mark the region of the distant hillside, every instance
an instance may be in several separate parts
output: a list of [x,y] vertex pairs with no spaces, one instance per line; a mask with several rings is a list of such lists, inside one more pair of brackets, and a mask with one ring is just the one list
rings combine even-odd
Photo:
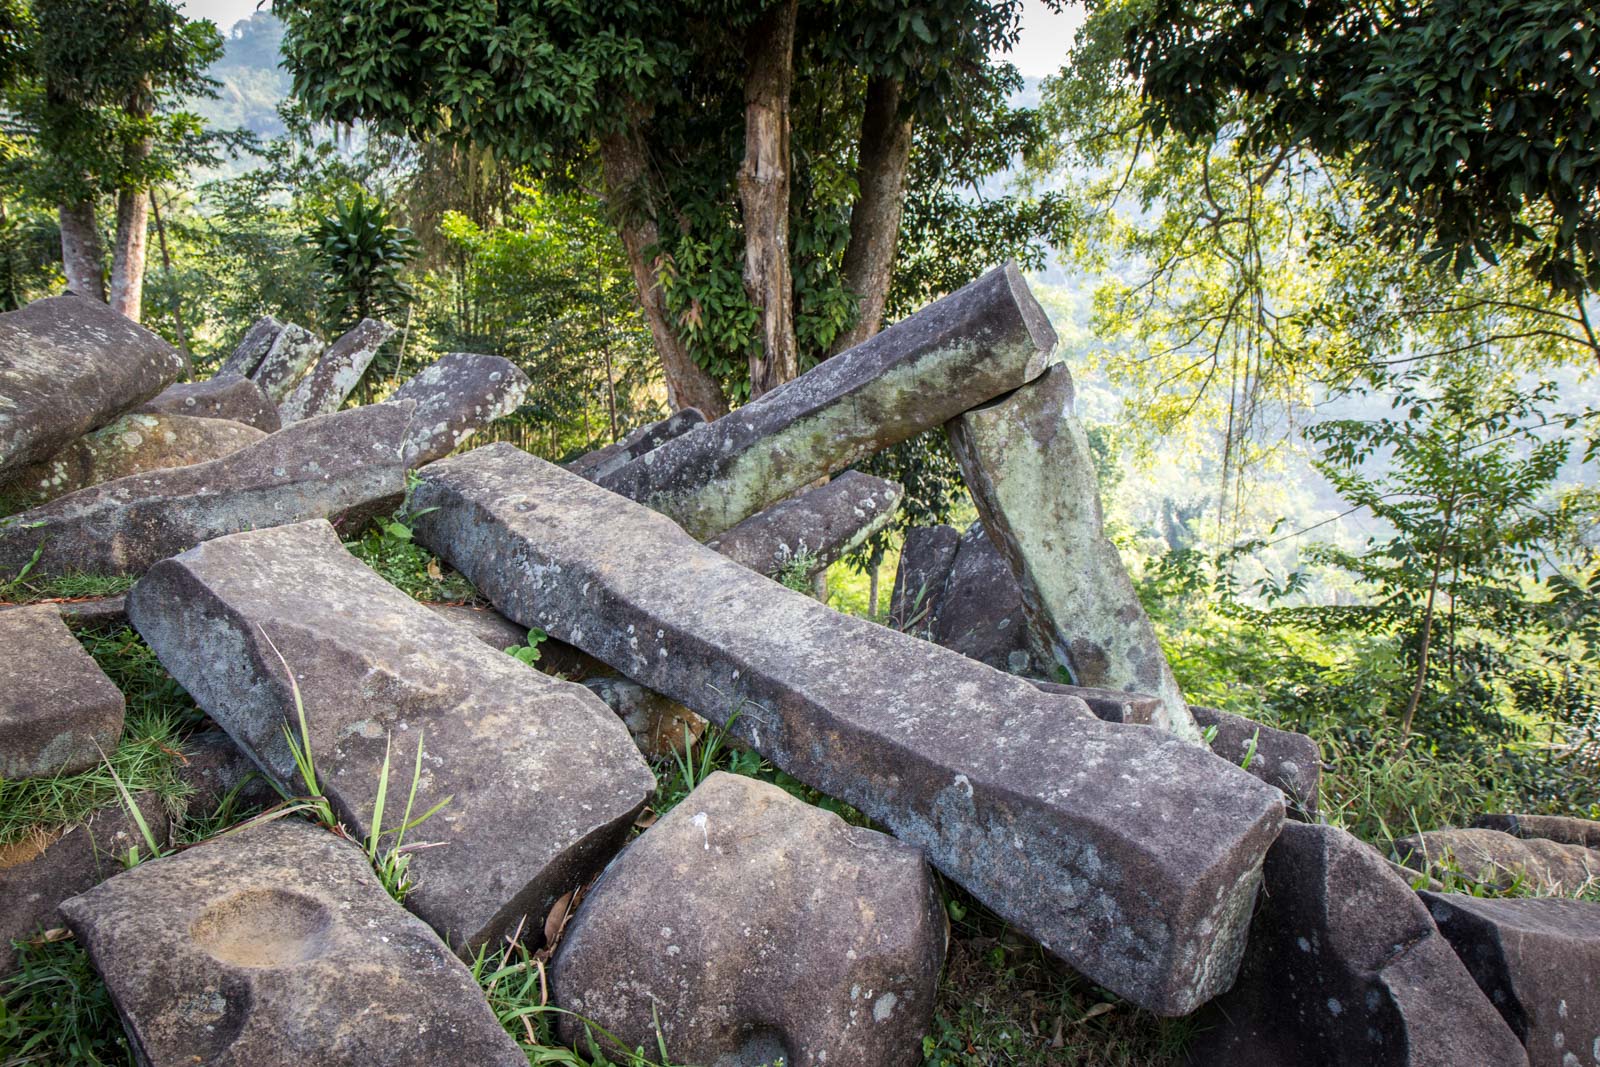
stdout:
[[224,57],[208,69],[209,76],[221,83],[216,99],[193,102],[194,109],[212,127],[222,129],[245,128],[265,140],[284,134],[285,129],[276,109],[290,93],[291,80],[287,71],[280,67],[283,24],[268,12],[263,11],[236,23],[226,34]]

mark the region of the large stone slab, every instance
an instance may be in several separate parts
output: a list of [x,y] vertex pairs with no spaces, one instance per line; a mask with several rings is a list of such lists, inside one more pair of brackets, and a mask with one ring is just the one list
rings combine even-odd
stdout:
[[305,328],[294,324],[284,324],[274,337],[266,353],[250,376],[267,394],[275,404],[283,404],[306,371],[323,353],[327,346],[323,340]]
[[429,1067],[444,1063],[526,1067],[527,1059],[501,1027],[469,972],[428,927],[389,899],[357,847],[301,820],[285,818],[223,836],[167,858],[142,864],[62,903],[62,910],[104,980],[141,1062],[154,1067],[289,1064],[305,1067],[351,1067],[358,1064]]
[[937,600],[930,638],[936,643],[1001,670],[1020,675],[1047,675],[1053,665],[1031,639],[1019,587],[1007,563],[980,522],[973,524],[962,536],[942,593]]
[[705,540],[804,487],[1019,386],[1042,373],[1057,337],[1015,265],[995,270],[726,416],[691,430],[599,480],[603,485],[675,519],[691,536]]
[[414,468],[446,456],[494,420],[516,411],[532,384],[524,372],[503,357],[465,353],[449,353],[402,384],[391,397],[391,401],[414,401],[416,408],[404,449],[407,466]]
[[0,315],[0,473],[47,458],[75,439],[157,394],[183,370],[182,356],[165,341],[96,300],[68,294],[36,301],[18,310]]
[[15,573],[39,552],[35,574],[76,572],[140,574],[154,563],[208,539],[232,532],[332,516],[404,493],[404,468],[401,452],[410,405],[374,405],[305,421],[209,463],[139,474],[79,491],[0,522],[0,573]]
[[583,1041],[582,1017],[621,1039],[625,1050],[656,1047],[657,1026],[674,1063],[757,1065],[780,1062],[791,1067],[909,1067],[922,1062],[921,1039],[929,1028],[945,945],[945,920],[931,873],[919,851],[873,830],[857,827],[755,779],[716,772],[619,856],[592,889],[565,933],[552,963],[551,986],[556,1005],[575,1014],[560,1016],[560,1034],[569,1044]]
[[271,315],[257,318],[234,349],[217,370],[216,376],[233,375],[248,377],[258,369],[283,330],[285,325]]
[[1260,902],[1237,984],[1201,1011],[1190,1063],[1215,1067],[1511,1067],[1527,1062],[1522,1047],[1433,925],[1427,911],[1404,880],[1393,874],[1375,851],[1336,827],[1289,823],[1268,854]]
[[1245,767],[1251,774],[1284,792],[1292,813],[1315,822],[1319,805],[1319,788],[1322,765],[1320,745],[1307,735],[1262,724],[1248,718],[1223,711],[1191,705],[1189,710],[1202,730],[1213,731],[1208,745],[1218,756]]
[[397,332],[396,328],[379,320],[363,319],[358,325],[337,340],[323,352],[309,372],[299,381],[279,405],[279,416],[285,426],[316,416],[337,412],[365,373],[382,344]]
[[1041,693],[1026,682],[894,630],[832,611],[705,548],[665,518],[507,445],[492,445],[428,466],[414,495],[419,539],[462,571],[505,615],[568,642],[731,730],[784,770],[828,794],[845,800],[927,853],[933,862],[985,903],[1100,984],[1154,1011],[1182,1015],[1229,985],[1242,945],[1262,856],[1283,818],[1281,795],[1233,766],[1157,730],[1101,723],[1078,700]]
[[959,547],[962,533],[951,526],[942,524],[910,529],[905,535],[891,598],[890,623],[896,629],[930,639],[936,625],[939,603]]
[[808,559],[807,576],[818,573],[886,526],[893,518],[905,491],[900,485],[856,471],[848,471],[824,485],[807,490],[763,510],[707,542],[708,547],[754,571],[770,577],[777,576],[795,560]]
[[1495,830],[1446,828],[1421,832],[1394,841],[1396,856],[1402,865],[1448,882],[1454,875],[1508,890],[1514,887],[1541,893],[1575,894],[1600,882],[1600,851],[1541,839],[1521,839]]
[[1600,1062],[1600,903],[1550,898],[1492,899],[1424,892],[1421,896],[1437,926],[1526,1049],[1532,1067],[1557,1067]]
[[1069,370],[1059,363],[1031,383],[1002,398],[967,411],[948,425],[951,444],[985,525],[1021,586],[1023,606],[1040,644],[1071,670],[1075,684],[1148,693],[1161,698],[1166,714],[1156,725],[1196,744],[1201,736],[1116,548],[1104,534],[1098,482],[1086,434],[1073,411],[1074,389]]
[[424,777],[415,802],[421,812],[448,796],[452,802],[409,837],[446,844],[416,852],[411,865],[417,884],[407,904],[462,952],[512,929],[525,918],[537,930],[554,901],[596,873],[620,846],[636,813],[654,789],[654,779],[617,717],[587,690],[528,669],[394,588],[348,553],[329,523],[316,521],[219,537],[150,569],[128,596],[129,619],[179,683],[277,782],[302,790],[283,732],[286,721],[298,731],[290,683],[279,654],[293,672],[305,705],[319,780],[343,822],[364,838],[369,832],[382,762],[391,738],[395,770],[386,822],[398,819],[418,743],[424,746]]
[[54,605],[45,604],[0,612],[0,707],[0,779],[18,779],[77,773],[95,765],[117,745],[123,731],[125,708],[124,696],[71,634]]
[[175,383],[139,408],[138,412],[227,420],[248,425],[267,433],[274,432],[281,428],[281,422],[274,404],[258,383],[240,375],[229,373],[201,381]]
[[683,408],[664,419],[638,427],[620,440],[583,455],[565,465],[567,469],[592,481],[597,481],[648,452],[706,422],[705,416],[696,408]]
[[77,439],[48,460],[19,468],[5,488],[5,496],[26,506],[34,506],[82,489],[144,472],[193,465],[227,456],[268,436],[261,430],[237,422],[181,415],[136,413],[125,415],[98,430]]
[[1600,849],[1600,821],[1571,817],[1524,814],[1485,814],[1473,819],[1473,827],[1500,831],[1523,839],[1542,839],[1564,844],[1579,845],[1592,849]]

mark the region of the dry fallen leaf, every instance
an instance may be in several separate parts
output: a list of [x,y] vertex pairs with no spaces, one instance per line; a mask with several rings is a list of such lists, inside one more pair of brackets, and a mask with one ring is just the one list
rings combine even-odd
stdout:
[[434,581],[441,581],[443,578],[442,570],[437,559],[430,559],[426,567],[427,576]]
[[569,891],[556,901],[548,915],[543,928],[544,941],[547,948],[554,946],[557,942],[564,926],[573,901],[574,891]]

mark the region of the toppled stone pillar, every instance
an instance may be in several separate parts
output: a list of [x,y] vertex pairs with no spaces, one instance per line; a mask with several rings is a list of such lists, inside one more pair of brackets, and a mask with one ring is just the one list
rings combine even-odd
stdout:
[[892,520],[905,491],[898,484],[850,470],[822,486],[812,488],[761,511],[707,542],[707,546],[747,568],[773,578],[796,560],[808,560],[807,577],[821,571],[885,527]]
[[527,1059],[499,1024],[470,973],[427,926],[393,902],[376,879],[359,847],[292,816],[227,834],[172,856],[144,863],[64,902],[61,908],[109,990],[141,1063],[156,1067],[192,1067],[196,1064],[290,1064],[319,1067],[382,1063],[388,1067],[434,1067],[445,1063],[526,1067]]
[[248,378],[258,369],[284,329],[284,324],[272,316],[266,315],[257,319],[218,369],[215,376],[235,375]]
[[201,381],[175,383],[136,410],[140,413],[178,415],[238,422],[268,433],[281,429],[281,422],[275,406],[260,385],[248,378],[229,373]]
[[682,408],[665,419],[639,427],[620,440],[585,454],[565,465],[567,469],[592,481],[597,481],[648,452],[706,422],[705,416],[696,408]]
[[670,517],[695,539],[706,540],[804,487],[1023,384],[1042,373],[1057,337],[1016,267],[1008,263],[726,416],[698,427],[600,479],[602,485]]
[[653,826],[609,867],[580,906],[551,964],[551,988],[562,1014],[558,1031],[565,1042],[582,1046],[586,1019],[622,1041],[603,1043],[611,1053],[656,1046],[657,1028],[675,1063],[779,1063],[796,1067],[909,1067],[922,1062],[921,1039],[929,1028],[945,945],[945,921],[930,871],[919,851],[873,830],[857,827],[755,779],[716,772]]
[[996,668],[1020,675],[1039,676],[1049,673],[1050,661],[1032,640],[1020,589],[1006,561],[980,522],[976,522],[961,536],[946,584],[936,602],[930,639],[938,644]]
[[934,863],[990,907],[1099,984],[1153,1011],[1183,1015],[1229,985],[1241,952],[1264,853],[1284,814],[1280,794],[1239,770],[1160,731],[1102,723],[1077,700],[1041,693],[1025,682],[886,627],[843,615],[751,572],[699,544],[667,519],[507,445],[491,445],[426,467],[414,496],[418,538],[464,573],[505,615],[568,642],[731,730],[788,773],[854,806],[926,852]]
[[1600,881],[1600,851],[1536,838],[1522,839],[1490,829],[1463,829],[1447,828],[1426,831],[1396,840],[1394,846],[1399,863],[1418,872],[1441,878],[1457,875],[1505,890],[1518,886],[1538,892],[1572,895]]
[[68,629],[54,605],[44,604],[0,612],[0,691],[0,780],[74,774],[93,766],[116,747],[124,728],[125,698]]
[[348,553],[329,524],[317,521],[220,537],[151,568],[128,596],[129,619],[177,681],[277,782],[302,791],[283,728],[299,729],[285,662],[294,673],[306,712],[319,782],[342,821],[364,840],[370,831],[381,767],[392,738],[388,824],[397,819],[418,744],[424,745],[424,777],[415,800],[418,814],[449,796],[451,802],[407,838],[445,844],[412,854],[416,885],[406,904],[464,953],[529,920],[536,930],[554,901],[595,874],[621,845],[635,815],[654,789],[654,779],[619,720],[586,689],[532,671],[398,591]]
[[337,412],[358,383],[382,345],[398,331],[388,323],[364,318],[357,326],[342,336],[324,351],[315,364],[278,406],[282,423],[287,426],[311,417]]
[[1038,641],[1071,670],[1075,684],[1148,693],[1162,699],[1166,716],[1157,725],[1194,744],[1201,738],[1119,554],[1104,534],[1098,483],[1086,435],[1073,412],[1074,387],[1067,367],[1057,364],[1028,386],[953,419],[948,427],[951,444],[986,527],[1022,587],[1023,605]]
[[623,677],[610,675],[584,679],[582,684],[602,699],[627,727],[641,753],[652,761],[669,758],[675,753],[683,753],[700,737],[706,725],[705,720],[679,703]]
[[182,356],[161,338],[114,311],[107,304],[73,294],[36,301],[16,311],[0,314],[0,473],[48,458],[74,439],[111,421],[123,412],[160,393],[183,369]]
[[139,574],[158,561],[221,534],[331,516],[404,493],[404,472],[401,450],[410,405],[375,405],[312,419],[261,439],[255,444],[208,463],[143,473],[85,489],[0,522],[0,574],[14,574],[40,553],[32,573],[42,575],[69,572]]
[[936,623],[939,603],[959,547],[961,535],[953,526],[941,525],[912,528],[906,532],[891,597],[890,622],[894,629],[930,639]]
[[1214,730],[1208,745],[1219,756],[1244,767],[1253,775],[1281,790],[1288,800],[1291,811],[1310,821],[1316,821],[1319,804],[1319,788],[1322,762],[1319,744],[1310,736],[1261,724],[1245,717],[1214,709],[1191,706],[1191,713],[1202,730]]
[[1592,849],[1600,849],[1600,821],[1560,816],[1521,814],[1485,814],[1475,818],[1472,824],[1474,828],[1495,830],[1523,839],[1541,839],[1569,845],[1578,845]]
[[488,424],[517,410],[531,384],[525,373],[503,357],[465,353],[449,353],[403,383],[390,398],[391,402],[414,401],[416,407],[405,445],[405,462],[411,469],[446,456]]
[[326,343],[306,328],[293,324],[284,324],[273,339],[270,347],[250,376],[267,394],[275,404],[282,404],[310,366],[325,351]]

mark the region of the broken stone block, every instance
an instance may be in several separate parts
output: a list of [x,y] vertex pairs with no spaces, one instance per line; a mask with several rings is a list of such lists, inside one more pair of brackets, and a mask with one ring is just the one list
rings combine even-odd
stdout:
[[953,526],[941,525],[914,528],[906,532],[891,598],[890,625],[895,629],[930,639],[936,625],[939,603],[959,547],[961,535]]
[[1016,266],[1008,263],[726,416],[698,427],[600,479],[602,485],[670,517],[695,539],[706,540],[808,485],[1026,383],[1042,373],[1057,337]]
[[706,422],[705,416],[696,408],[683,408],[665,419],[639,427],[620,440],[581,456],[565,465],[567,469],[592,481],[597,481],[648,452]]
[[1569,1067],[1573,1063],[1600,1062],[1600,972],[1600,903],[1552,898],[1484,899],[1460,894],[1420,894],[1439,930],[1526,1049],[1532,1067]]
[[1478,816],[1473,822],[1474,828],[1495,830],[1526,839],[1540,839],[1600,850],[1600,822],[1572,817],[1520,814],[1487,814]]
[[752,570],[776,578],[794,560],[807,559],[806,577],[817,574],[890,523],[904,493],[900,485],[855,471],[848,471],[824,485],[807,490],[763,510],[707,542],[708,547]]
[[1600,880],[1600,851],[1539,839],[1521,839],[1495,830],[1446,828],[1427,831],[1396,840],[1394,847],[1400,864],[1448,882],[1455,875],[1507,890],[1516,887],[1545,893],[1574,894]]
[[0,684],[0,779],[32,778],[80,772],[102,761],[102,752],[112,752],[122,735],[125,709],[123,695],[66,627],[54,605],[44,604],[0,612]]
[[256,372],[285,327],[273,316],[267,315],[259,318],[253,323],[239,343],[217,370],[216,377],[227,375],[236,375],[247,378]]
[[263,1064],[338,1067],[360,1064],[430,1067],[443,1063],[526,1067],[527,1059],[501,1027],[470,973],[429,928],[393,901],[379,884],[358,847],[306,822],[287,817],[222,836],[175,855],[142,864],[62,903],[62,911],[105,982],[133,1046],[150,1067]]
[[551,984],[556,1004],[575,1015],[562,1015],[559,1033],[569,1045],[583,1041],[583,1017],[622,1040],[627,1048],[656,1048],[656,1023],[674,1062],[733,1064],[781,1063],[795,1067],[909,1067],[922,1062],[921,1038],[929,1029],[945,946],[945,920],[931,875],[919,850],[804,803],[773,785],[717,771],[627,848],[593,887],[569,926],[552,963]]
[[1075,699],[1041,693],[1026,682],[894,630],[832,611],[703,547],[665,518],[507,445],[491,445],[425,467],[413,496],[419,540],[458,568],[506,615],[583,649],[638,682],[723,725],[783,770],[862,811],[913,845],[991,908],[1097,983],[1156,1012],[1184,1014],[1229,985],[1243,944],[1263,853],[1277,833],[1283,810],[1281,794],[1224,761],[1157,730],[1102,723]]
[[1267,855],[1262,893],[1237,983],[1197,1016],[1199,1031],[1189,1050],[1190,1062],[1201,1067],[1507,1067],[1527,1063],[1523,1049],[1462,965],[1406,882],[1392,874],[1376,851],[1343,831],[1330,826],[1288,823]]
[[[0,846],[0,922],[0,977],[9,974],[17,966],[13,940],[27,941],[66,924],[58,909],[60,903],[123,871],[131,849],[148,858],[149,846],[128,810],[119,803],[98,810],[84,822],[65,827],[35,828],[22,837]],[[141,793],[133,799],[157,843],[165,848],[169,844],[170,820],[164,805],[154,793]]]
[[1282,791],[1289,800],[1291,810],[1314,822],[1318,810],[1321,761],[1320,746],[1310,736],[1264,725],[1247,718],[1218,710],[1191,705],[1190,710],[1197,724],[1204,730],[1215,727],[1216,731],[1209,744],[1212,751]]
[[282,404],[314,361],[318,360],[327,346],[324,341],[308,330],[295,324],[285,324],[279,330],[266,354],[249,377],[263,389],[275,404]]
[[449,353],[401,385],[390,399],[394,401],[415,401],[416,408],[406,442],[405,453],[407,467],[414,468],[443,457],[495,420],[516,411],[532,383],[520,369],[503,357],[465,353]]
[[400,454],[410,406],[385,404],[365,407],[305,421],[213,462],[134,475],[74,493],[0,522],[0,573],[15,573],[41,551],[33,572],[42,575],[69,572],[139,574],[156,562],[206,540],[229,533],[335,515],[403,494],[405,469]]
[[72,630],[99,633],[112,632],[127,625],[125,597],[118,595],[74,601],[56,601],[55,605],[67,626]]
[[1044,692],[1077,697],[1083,700],[1097,717],[1105,721],[1141,725],[1148,725],[1159,710],[1159,701],[1151,696],[1114,690],[1075,686],[1032,679],[1034,686]]
[[363,319],[357,326],[342,336],[324,351],[313,366],[279,405],[278,411],[283,425],[287,426],[314,416],[337,412],[363,376],[383,343],[397,332],[394,326],[372,319]]
[[206,818],[214,813],[231,792],[234,796],[234,811],[249,807],[270,805],[280,799],[280,795],[247,754],[221,729],[211,728],[199,732],[185,741],[177,770],[178,776],[190,790],[185,800],[186,815],[191,818]]
[[139,414],[128,414],[77,440],[46,461],[17,469],[5,489],[8,497],[26,506],[35,506],[79,490],[143,472],[193,465],[227,456],[263,439],[267,434],[251,426],[225,420],[177,415]]
[[1018,584],[1006,562],[980,523],[974,523],[962,537],[938,604],[931,635],[933,642],[1001,670],[1020,675],[1045,674],[1050,667],[1045,658],[1032,644]]
[[16,311],[0,314],[0,473],[49,458],[72,441],[112,420],[122,413],[159,393],[184,368],[180,354],[164,340],[98,301],[72,294],[35,301]]
[[1073,412],[1074,388],[1068,368],[1058,363],[1030,384],[990,403],[977,406],[952,420],[947,427],[952,447],[985,526],[1021,586],[1022,603],[1039,645],[1070,669],[1075,684],[1153,694],[1162,700],[1166,716],[1155,725],[1197,745],[1201,737],[1116,548],[1104,534],[1098,482],[1086,434]]
[[470,632],[481,641],[493,648],[503,651],[507,648],[525,645],[529,631],[490,608],[482,608],[459,604],[422,602],[425,607]]
[[307,715],[319,782],[342,822],[363,839],[369,834],[384,755],[392,759],[387,825],[398,817],[418,745],[425,751],[415,810],[424,812],[447,796],[452,801],[407,838],[445,844],[414,853],[411,869],[417,884],[406,903],[461,952],[475,948],[530,918],[536,930],[555,900],[593,875],[620,846],[655,782],[625,730],[606,706],[585,689],[532,671],[406,596],[349,554],[328,522],[316,521],[219,537],[151,568],[129,595],[129,619],[181,686],[276,782],[302,792],[283,728],[300,729],[285,661],[293,672]]
[[677,702],[625,678],[614,676],[585,678],[583,685],[601,698],[624,723],[642,754],[649,760],[661,760],[686,750],[688,745],[699,738],[707,724],[704,719]]
[[175,383],[136,410],[140,413],[189,416],[208,419],[227,420],[251,426],[266,433],[274,432],[282,427],[275,405],[255,381],[235,374],[220,374],[208,380]]

